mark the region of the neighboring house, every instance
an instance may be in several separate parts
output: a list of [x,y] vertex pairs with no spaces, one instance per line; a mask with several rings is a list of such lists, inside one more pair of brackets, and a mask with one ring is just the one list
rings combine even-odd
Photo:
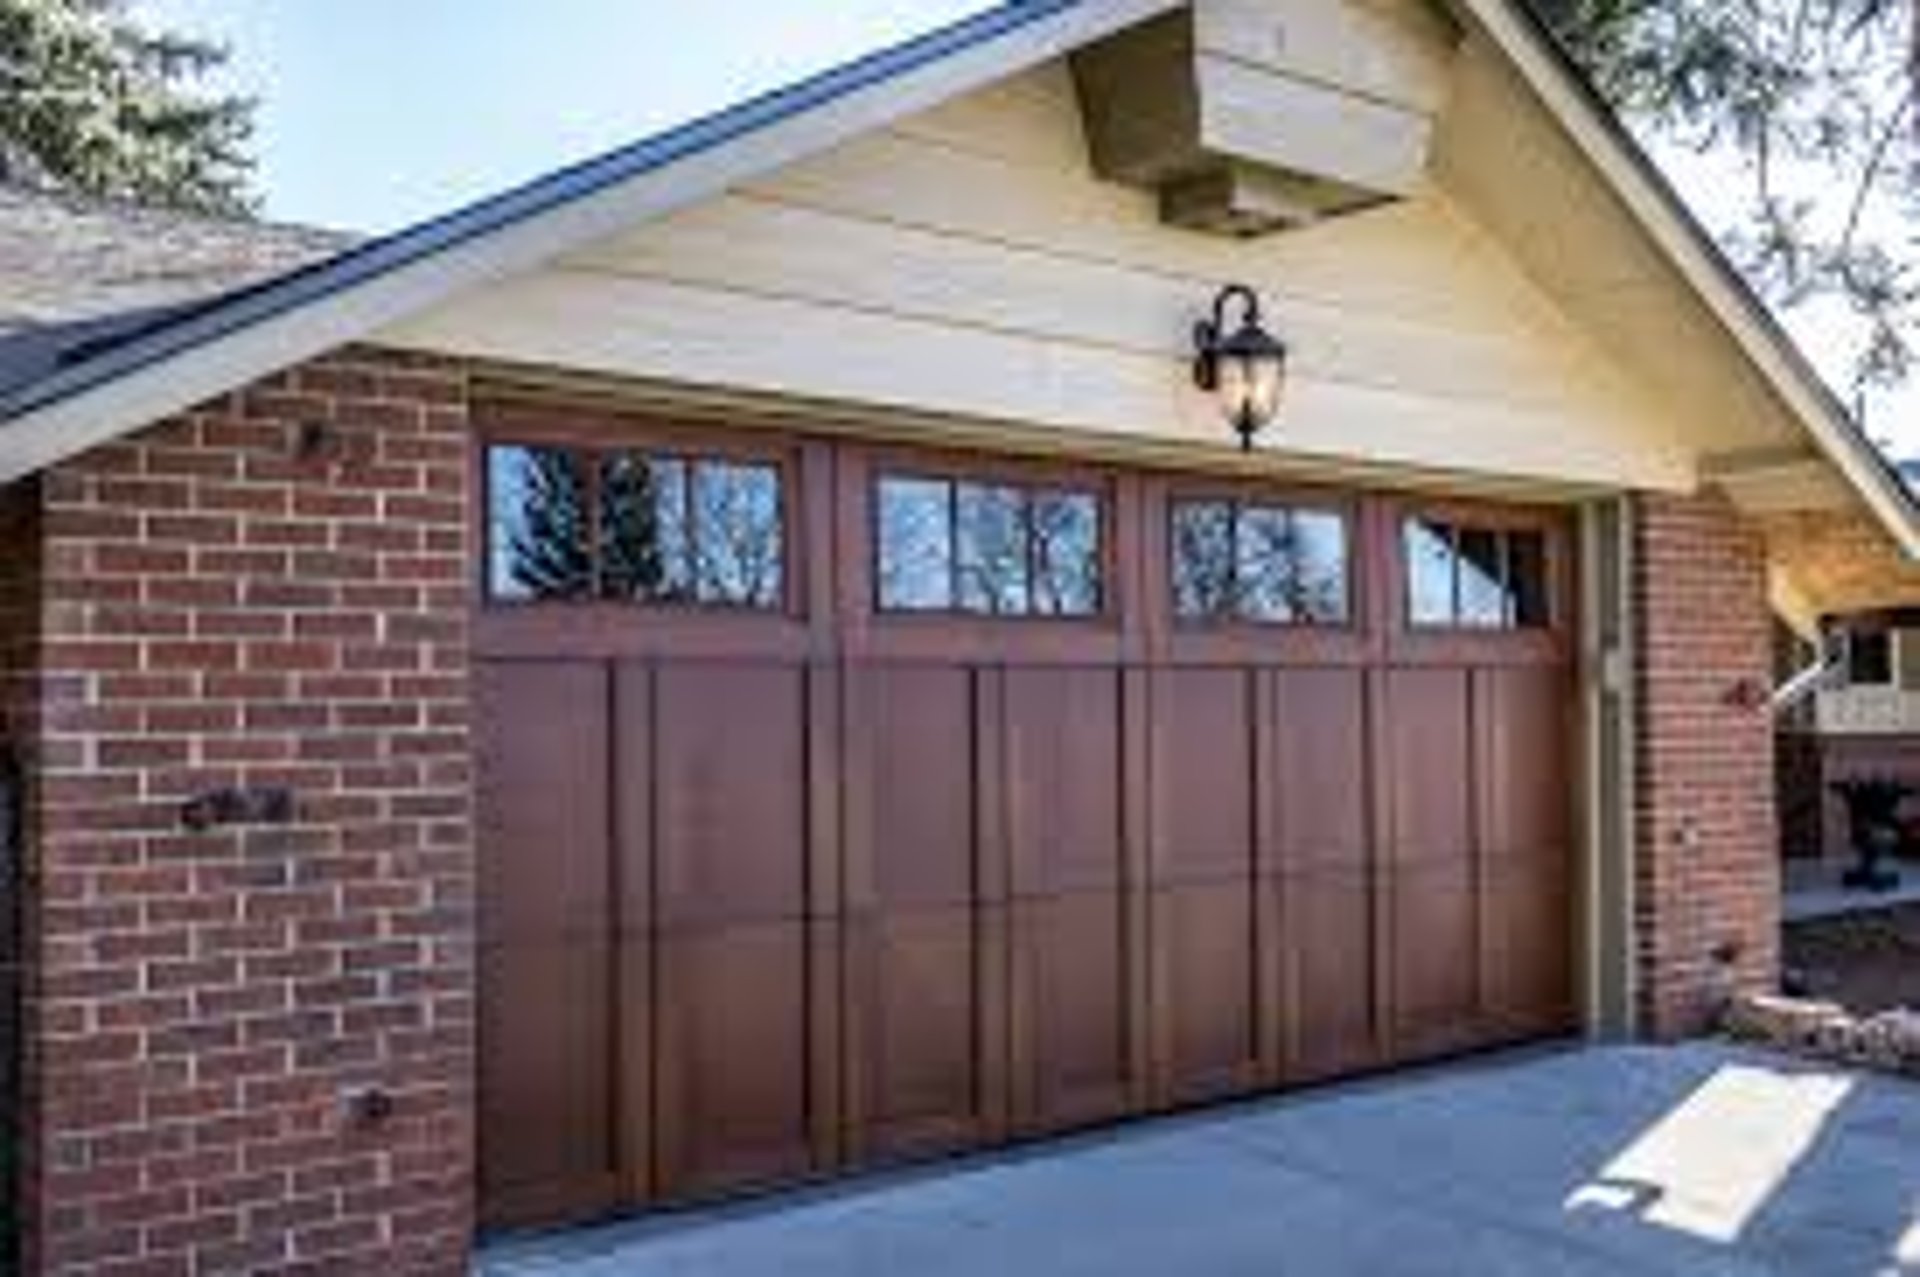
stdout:
[[[404,232],[206,301],[129,294],[136,315],[31,331],[0,355],[7,739],[26,769],[24,1213],[41,1270],[457,1272],[479,1227],[578,1221],[1570,1032],[1665,1037],[1699,1030],[1728,991],[1775,980],[1778,907],[1770,626],[1858,608],[1920,543],[1913,500],[1518,6],[1505,0],[1032,0]],[[1279,414],[1248,455],[1191,374],[1193,323],[1238,282],[1294,351]]]
[[[1824,618],[1823,633],[1832,653],[1832,676],[1794,712],[1781,717],[1777,749],[1780,775],[1783,851],[1790,860],[1844,859],[1854,854],[1844,801],[1834,787],[1847,780],[1881,778],[1903,781],[1914,788],[1916,805],[1920,805],[1920,607],[1895,608]],[[1813,643],[1795,643],[1798,660],[1812,661],[1818,648]]]
[[[1776,674],[1785,683],[1797,672],[1819,667],[1826,671],[1777,716],[1776,752],[1782,848],[1793,875],[1812,885],[1831,882],[1837,865],[1855,855],[1845,801],[1834,786],[1850,780],[1881,778],[1905,781],[1917,790],[1911,810],[1920,815],[1920,565],[1890,562],[1876,553],[1871,539],[1858,524],[1830,522],[1819,528],[1797,528],[1798,558],[1829,586],[1842,585],[1826,612],[1816,616],[1808,607],[1786,608],[1797,624],[1777,626]],[[1920,478],[1920,461],[1904,460],[1893,467],[1910,490]]]
[[0,186],[0,336],[162,309],[229,292],[345,251],[357,238],[341,233],[255,222],[236,222]]

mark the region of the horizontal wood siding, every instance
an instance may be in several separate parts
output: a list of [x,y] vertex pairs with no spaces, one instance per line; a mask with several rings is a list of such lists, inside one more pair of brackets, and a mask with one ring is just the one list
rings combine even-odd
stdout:
[[1619,196],[1546,113],[1503,54],[1478,37],[1464,43],[1454,69],[1451,101],[1435,132],[1432,177],[1563,306],[1568,318],[1620,367],[1627,368],[1702,451],[1805,446],[1805,430],[1756,364],[1728,356],[1728,331],[1626,209]]
[[1068,75],[1057,65],[954,103],[466,298],[389,332],[388,340],[501,360],[1024,423],[1101,436],[1224,446],[1224,430],[1185,376],[1190,327],[1221,283],[1239,278],[1259,287],[1296,351],[1297,378],[1275,445],[1305,457],[1479,471],[1492,475],[1667,488],[1692,484],[1693,461],[1658,417],[1470,220],[1432,187],[1399,206],[1252,243],[1216,239],[1162,226],[1149,195],[1092,178]]

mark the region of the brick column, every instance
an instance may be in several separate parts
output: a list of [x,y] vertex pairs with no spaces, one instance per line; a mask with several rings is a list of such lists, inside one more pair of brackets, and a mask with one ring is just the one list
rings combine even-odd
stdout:
[[1722,498],[1647,496],[1635,501],[1634,601],[1636,618],[1637,719],[1635,877],[1641,1024],[1656,1037],[1695,1033],[1708,1024],[1719,1002],[1733,989],[1772,987],[1778,976],[1780,873],[1771,717],[1751,696],[1771,686],[1771,624],[1762,536]]
[[[52,469],[40,479],[40,610],[32,830],[38,874],[30,1247],[39,1272],[461,1272],[471,1227],[473,1045],[472,894],[467,664],[469,483],[465,376],[455,367],[394,355],[347,351]],[[291,795],[291,816],[229,810],[201,829],[183,817],[193,799],[226,789]]]

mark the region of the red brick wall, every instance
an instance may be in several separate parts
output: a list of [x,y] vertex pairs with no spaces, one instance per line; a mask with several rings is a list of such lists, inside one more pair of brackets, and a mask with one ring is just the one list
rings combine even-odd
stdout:
[[[38,993],[31,1011],[41,1060],[30,1241],[46,1272],[455,1272],[470,1238],[473,896],[466,668],[468,493],[466,386],[459,371],[404,357],[352,352],[300,369],[59,467],[42,477],[42,592],[35,835],[40,879]],[[181,807],[196,795],[226,786],[287,787],[295,801],[292,823],[187,828]],[[345,1100],[379,1087],[396,1101],[386,1121],[358,1120]],[[326,428],[317,450],[301,448],[306,426]]]
[[1641,1010],[1646,1029],[1662,1038],[1698,1031],[1731,989],[1772,985],[1778,970],[1779,859],[1771,718],[1750,696],[1770,688],[1772,653],[1763,543],[1758,531],[1719,497],[1647,497],[1636,500],[1635,604],[1638,630],[1638,753],[1635,781],[1636,892]]

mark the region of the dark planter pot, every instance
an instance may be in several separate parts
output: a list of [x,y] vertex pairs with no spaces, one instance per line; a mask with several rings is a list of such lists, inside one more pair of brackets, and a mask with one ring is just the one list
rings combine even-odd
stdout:
[[1831,786],[1846,804],[1851,841],[1859,861],[1842,879],[1846,887],[1877,892],[1893,891],[1901,884],[1901,874],[1887,863],[1902,849],[1903,831],[1899,810],[1903,802],[1916,791],[1903,781],[1886,778],[1844,780]]

